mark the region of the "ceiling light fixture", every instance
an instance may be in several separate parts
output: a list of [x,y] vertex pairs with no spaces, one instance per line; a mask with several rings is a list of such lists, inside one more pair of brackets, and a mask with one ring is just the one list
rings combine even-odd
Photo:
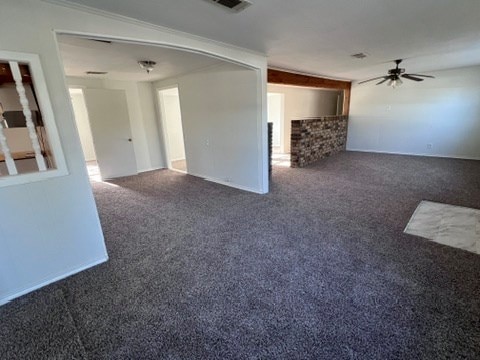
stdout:
[[395,77],[391,79],[390,79],[388,83],[387,82],[387,86],[392,86],[390,87],[395,88],[403,84],[403,82],[399,77]]
[[156,62],[154,61],[148,60],[144,60],[142,61],[138,61],[139,66],[143,69],[146,70],[147,73],[150,73],[153,69],[156,64]]
[[366,83],[371,81],[380,80],[376,85],[384,84],[386,81],[387,85],[393,88],[400,86],[403,82],[402,79],[412,80],[418,82],[424,81],[424,78],[434,78],[434,76],[429,75],[415,74],[405,73],[405,68],[399,68],[399,66],[403,59],[399,59],[394,61],[397,67],[389,70],[387,75],[374,78],[359,82],[358,84]]

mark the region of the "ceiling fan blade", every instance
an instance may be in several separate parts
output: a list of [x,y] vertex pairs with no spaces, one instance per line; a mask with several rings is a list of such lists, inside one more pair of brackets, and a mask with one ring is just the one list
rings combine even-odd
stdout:
[[388,79],[388,76],[380,76],[382,77],[378,77],[362,81],[357,84],[362,84],[368,82],[380,79]]
[[410,75],[417,77],[433,78],[436,78],[433,76],[428,75],[416,74],[407,74]]
[[385,77],[385,78],[376,84],[377,85],[378,85],[382,84],[388,80],[389,80],[390,77]]
[[415,77],[410,74],[404,74],[402,75],[401,76],[401,77],[411,80],[419,82],[425,80],[417,77]]

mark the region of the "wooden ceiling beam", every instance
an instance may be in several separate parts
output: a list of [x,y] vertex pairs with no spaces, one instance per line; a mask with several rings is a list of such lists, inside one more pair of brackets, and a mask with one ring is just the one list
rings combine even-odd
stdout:
[[351,82],[324,78],[287,72],[273,69],[268,69],[268,83],[298,86],[311,87],[333,89],[343,90],[350,89],[351,85]]
[[340,90],[343,91],[344,98],[343,105],[343,115],[349,115],[350,102],[351,82],[349,81],[334,80],[325,78],[299,74],[278,70],[268,69],[267,80],[268,83],[286,85],[308,87]]

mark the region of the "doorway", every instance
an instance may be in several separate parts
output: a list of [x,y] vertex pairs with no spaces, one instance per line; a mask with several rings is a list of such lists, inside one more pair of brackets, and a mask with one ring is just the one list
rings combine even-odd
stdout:
[[98,182],[102,181],[97,161],[89,120],[84,97],[82,89],[76,88],[70,88],[69,91],[72,105],[74,112],[74,116],[80,139],[82,149],[84,156],[89,177],[91,181]]
[[290,167],[290,154],[285,152],[285,138],[284,140],[285,133],[284,129],[285,123],[285,94],[281,93],[267,92],[268,122],[273,123],[272,132],[272,148],[271,163],[273,166]]
[[[112,89],[124,90],[127,97],[129,117],[138,172],[152,171],[163,168],[184,172],[207,180],[250,191],[264,193],[268,187],[268,164],[264,161],[267,150],[266,127],[261,125],[264,120],[263,106],[266,101],[259,91],[263,69],[255,65],[222,58],[207,52],[125,40],[90,37],[61,33],[58,37],[68,85],[83,89],[85,94],[89,90]],[[163,112],[171,113],[168,101],[161,107],[159,99],[165,97],[157,91],[175,88],[173,95],[177,116],[177,131],[171,128],[176,126]],[[146,69],[138,59],[148,60],[153,65]],[[97,160],[102,171],[99,152],[95,143]]]
[[166,151],[168,168],[180,172],[187,173],[187,164],[185,152],[185,147],[179,94],[178,87],[158,90],[158,94],[165,139]]
[[133,146],[125,94],[123,90],[89,89],[79,89],[69,88],[76,123],[90,179],[97,182],[118,177],[137,174],[137,168]]
[[268,122],[273,123],[272,134],[272,148],[274,153],[284,153],[284,141],[283,137],[284,133],[283,129],[284,123],[284,94],[280,93],[270,93],[270,91],[267,95],[268,101]]

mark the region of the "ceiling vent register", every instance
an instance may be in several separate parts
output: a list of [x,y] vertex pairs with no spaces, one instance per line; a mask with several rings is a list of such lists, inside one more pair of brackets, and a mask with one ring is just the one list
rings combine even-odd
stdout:
[[248,1],[244,0],[204,0],[213,3],[221,7],[230,11],[238,13],[238,12],[242,11],[253,4]]
[[351,57],[359,59],[363,59],[367,57],[367,54],[363,53],[355,53],[357,54],[352,54]]

